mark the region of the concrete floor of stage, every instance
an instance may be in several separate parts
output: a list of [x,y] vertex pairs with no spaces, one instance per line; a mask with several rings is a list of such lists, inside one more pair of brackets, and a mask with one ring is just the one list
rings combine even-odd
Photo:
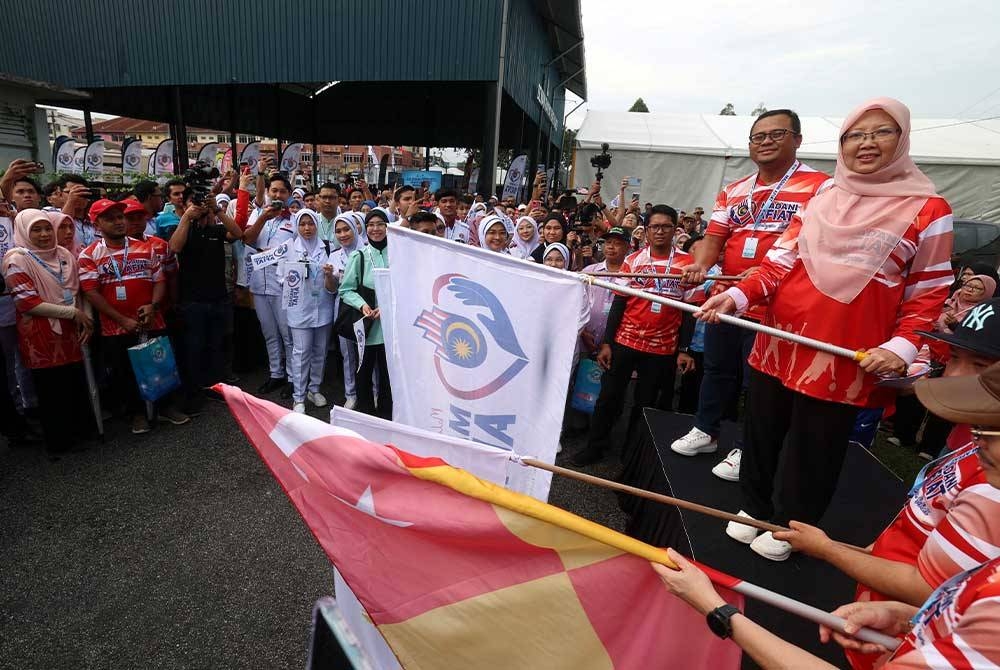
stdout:
[[[301,668],[305,665],[312,605],[318,597],[332,593],[331,567],[314,538],[222,404],[210,401],[204,413],[185,426],[159,425],[149,434],[134,437],[125,418],[108,422],[106,443],[51,463],[39,449],[0,450],[0,668],[236,668]],[[624,518],[612,493],[569,480],[554,478],[550,502],[617,529],[624,528]],[[615,455],[585,471],[613,478],[619,467]],[[261,374],[243,375],[242,388],[253,391],[263,379]],[[328,400],[341,402],[339,380],[330,379]],[[579,439],[567,441],[560,463],[583,444]],[[329,410],[308,406],[309,414],[327,420]]]

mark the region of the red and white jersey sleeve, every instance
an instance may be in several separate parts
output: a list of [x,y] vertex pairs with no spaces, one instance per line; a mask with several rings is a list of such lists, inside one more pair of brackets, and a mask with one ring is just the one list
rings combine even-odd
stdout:
[[928,538],[918,558],[917,567],[928,584],[935,587],[955,575],[994,558],[1000,557],[1000,491],[984,482],[967,488],[959,494],[947,515]]
[[[797,217],[757,272],[729,291],[738,304],[754,304],[770,298],[770,304],[764,324],[855,351],[884,346],[909,363],[914,360],[922,342],[917,330],[931,330],[954,279],[950,267],[953,216],[947,202],[937,197],[928,199],[881,268],[850,304],[843,304],[816,289],[798,256],[797,235],[802,223]],[[786,387],[814,398],[860,406],[882,406],[891,401],[892,392],[875,386],[877,377],[865,374],[854,361],[764,335],[758,335],[749,363],[761,372],[778,378]]]
[[[802,163],[760,217],[755,228],[754,214],[759,213],[771,194],[774,185],[757,185],[757,173],[728,184],[718,195],[705,234],[725,238],[722,268],[724,275],[738,275],[751,268],[760,266],[772,246],[787,229],[802,206],[810,200],[829,179],[827,175]],[[760,320],[764,316],[765,304],[752,307],[747,316]],[[752,186],[753,190],[752,198],[747,199]],[[745,250],[752,250],[753,254],[744,255]]]
[[[71,319],[60,319],[60,332],[56,333],[52,326],[53,319],[45,317],[36,317],[26,312],[44,303],[38,292],[32,277],[21,264],[35,262],[23,255],[12,256],[7,261],[8,271],[4,278],[9,291],[13,296],[17,313],[16,320],[19,347],[23,360],[29,369],[40,369],[54,367],[82,360],[82,355],[75,324]],[[67,271],[76,272],[76,267],[74,263]]]
[[[958,449],[926,465],[919,474],[905,504],[895,519],[877,538],[872,548],[872,556],[916,566],[919,556],[928,538],[948,515],[960,493],[971,487],[985,482],[985,476],[978,458],[978,447],[971,441]],[[890,599],[859,583],[855,600],[861,601]]]
[[914,619],[914,626],[882,668],[886,670],[979,670],[1000,668],[1000,636],[997,623],[1000,619],[1000,559],[994,559],[965,573],[960,573],[938,588],[925,603]]

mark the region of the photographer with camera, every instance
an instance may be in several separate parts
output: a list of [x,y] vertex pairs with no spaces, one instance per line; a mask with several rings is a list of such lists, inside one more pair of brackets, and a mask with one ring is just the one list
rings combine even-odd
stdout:
[[[292,341],[285,311],[281,304],[282,287],[279,281],[277,264],[254,270],[250,255],[271,249],[294,239],[295,233],[286,204],[290,196],[291,186],[286,177],[276,173],[266,177],[266,207],[259,207],[249,215],[249,224],[244,233],[243,240],[247,248],[245,267],[256,313],[263,333],[268,353],[270,378],[256,390],[258,394],[266,394],[282,388],[281,396],[286,399],[291,397],[291,388],[288,381],[291,377],[291,359]],[[259,193],[264,194],[264,179],[258,177]]]
[[223,379],[223,348],[228,318],[226,310],[230,308],[226,283],[226,256],[225,243],[242,239],[243,233],[232,218],[222,209],[208,191],[206,180],[210,177],[189,174],[189,185],[184,194],[185,207],[178,226],[170,241],[170,250],[176,254],[182,268],[179,285],[179,311],[182,321],[183,358],[182,367],[189,407],[197,412],[204,396],[203,390]]

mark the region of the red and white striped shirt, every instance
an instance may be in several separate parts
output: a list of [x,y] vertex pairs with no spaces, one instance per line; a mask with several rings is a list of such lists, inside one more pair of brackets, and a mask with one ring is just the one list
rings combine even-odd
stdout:
[[[93,243],[83,250],[78,259],[81,292],[98,291],[116,311],[129,318],[137,320],[139,307],[152,303],[154,283],[165,281],[159,256],[149,242],[126,238],[126,247],[111,249],[103,239]],[[128,334],[120,325],[102,314],[100,319],[102,335],[107,336]],[[149,330],[159,330],[165,327],[161,310],[156,310]]]
[[[768,185],[757,184],[757,172],[729,184],[718,194],[705,234],[725,238],[722,271],[723,275],[738,275],[751,268],[761,265],[770,249],[789,226],[793,217],[817,192],[824,183],[829,180],[829,176],[802,163],[789,178],[764,212],[760,212],[777,183]],[[746,314],[751,318],[762,320],[767,305],[759,305]],[[747,198],[753,184],[752,207],[748,206]],[[755,226],[754,215],[759,213],[760,217]],[[744,250],[750,252],[744,257]]]
[[986,561],[1000,556],[1000,491],[987,483],[979,483],[965,489],[955,499],[947,515],[929,536],[917,560],[917,566],[923,578],[932,586],[937,586],[954,575],[974,567]]
[[[843,304],[816,289],[798,256],[797,239],[803,221],[797,214],[758,270],[727,292],[736,300],[738,311],[771,298],[764,324],[853,350],[881,347],[894,352],[908,364],[914,361],[923,339],[916,331],[933,329],[954,278],[950,262],[952,247],[952,211],[944,198],[929,198],[878,272],[852,303]],[[882,406],[891,401],[894,391],[875,387],[877,377],[864,373],[854,361],[762,334],[757,336],[749,364],[761,372],[777,378],[788,388],[818,399],[860,406]]]
[[959,574],[938,588],[925,603],[914,619],[914,626],[885,664],[882,670],[979,670],[1000,668],[1000,636],[997,623],[1000,619],[1000,559],[994,559],[967,572]]

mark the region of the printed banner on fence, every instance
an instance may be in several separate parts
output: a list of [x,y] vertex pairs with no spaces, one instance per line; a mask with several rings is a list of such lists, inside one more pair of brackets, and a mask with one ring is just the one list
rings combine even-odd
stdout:
[[197,160],[213,166],[217,165],[217,156],[219,152],[219,144],[216,142],[210,142],[203,145],[199,151]]
[[251,255],[250,260],[252,268],[254,271],[274,265],[278,263],[283,259],[290,249],[290,244],[286,242],[279,245],[271,249]]
[[105,145],[103,140],[95,140],[87,145],[84,157],[84,169],[86,173],[99,175],[104,173]]
[[83,146],[76,149],[73,154],[72,171],[77,174],[82,174],[85,166],[85,155],[87,147]]
[[514,158],[507,172],[502,195],[502,200],[509,197],[518,198],[527,164],[527,155],[523,154]]
[[[584,284],[566,273],[504,255],[395,227],[389,230],[393,252],[390,272],[391,303],[381,306],[382,318],[393,341],[387,347],[396,421],[446,435],[462,437],[535,457],[553,464],[556,454],[584,297]],[[539,472],[546,485],[543,500],[547,497],[548,473]]]
[[442,180],[442,173],[434,171],[410,170],[406,170],[402,172],[401,177],[403,184],[419,189],[427,182],[428,188],[431,192],[435,192],[441,188]]

